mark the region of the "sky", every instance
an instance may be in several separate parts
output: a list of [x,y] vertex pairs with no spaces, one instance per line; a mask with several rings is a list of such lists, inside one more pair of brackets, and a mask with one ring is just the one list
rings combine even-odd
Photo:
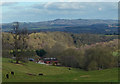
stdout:
[[[63,2],[66,0],[58,0],[62,2],[55,2],[55,0],[51,0],[51,2],[48,2],[48,0],[45,0],[41,2],[17,2],[13,1],[9,2],[8,1],[0,3],[0,5],[2,8],[2,23],[7,23],[16,21],[23,22],[34,22],[45,21],[57,19],[118,19],[118,4],[117,0],[116,1],[116,2],[109,2],[100,2],[97,0],[98,2],[77,2],[77,0],[75,0],[75,2],[72,1],[74,0],[69,0],[69,2]],[[93,0],[89,0],[87,1],[91,1]]]

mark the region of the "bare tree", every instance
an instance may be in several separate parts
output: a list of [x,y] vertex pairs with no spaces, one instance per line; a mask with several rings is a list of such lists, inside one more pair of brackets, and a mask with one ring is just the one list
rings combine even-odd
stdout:
[[26,58],[25,57],[24,55],[26,50],[28,46],[27,45],[26,39],[28,36],[28,34],[27,29],[23,28],[25,29],[20,29],[19,26],[19,22],[14,22],[13,24],[13,28],[12,32],[11,32],[14,39],[14,43],[13,48],[14,46],[13,54],[16,59],[16,63],[20,63],[18,62],[22,60]]

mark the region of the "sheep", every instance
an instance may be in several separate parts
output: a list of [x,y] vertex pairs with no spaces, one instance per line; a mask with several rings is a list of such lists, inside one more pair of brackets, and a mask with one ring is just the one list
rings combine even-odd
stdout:
[[39,73],[38,75],[40,76],[41,74],[43,77],[43,73]]
[[6,74],[6,78],[9,79],[9,74]]
[[14,73],[15,72],[11,71],[11,74],[14,75]]
[[32,76],[37,76],[35,74],[29,73],[25,73]]
[[71,70],[71,68],[68,69]]

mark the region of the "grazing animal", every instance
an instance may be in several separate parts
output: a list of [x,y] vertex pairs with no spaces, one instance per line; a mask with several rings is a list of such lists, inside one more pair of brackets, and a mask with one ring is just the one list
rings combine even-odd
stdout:
[[9,74],[6,74],[6,78],[9,79]]
[[40,73],[39,76],[44,74]]
[[35,74],[29,73],[25,73],[32,76],[37,76]]
[[71,70],[71,68],[68,69]]
[[11,71],[11,74],[14,75],[14,73],[15,72]]

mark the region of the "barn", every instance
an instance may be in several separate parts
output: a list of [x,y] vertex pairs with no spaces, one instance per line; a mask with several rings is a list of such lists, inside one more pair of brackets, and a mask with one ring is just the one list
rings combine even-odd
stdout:
[[58,62],[57,58],[43,58],[44,63],[48,64],[52,64],[53,63],[58,64]]

